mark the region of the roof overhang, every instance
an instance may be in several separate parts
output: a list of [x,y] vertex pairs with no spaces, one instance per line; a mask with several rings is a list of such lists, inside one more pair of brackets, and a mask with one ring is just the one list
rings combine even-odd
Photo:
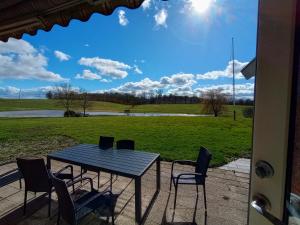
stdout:
[[110,15],[117,7],[121,6],[133,9],[137,8],[142,4],[144,0],[0,0],[0,41],[6,41],[11,37],[18,39],[20,39],[24,33],[32,35],[36,34],[38,30],[50,31],[55,24],[66,27],[73,18],[82,21],[87,21],[93,13],[99,13],[105,15]]

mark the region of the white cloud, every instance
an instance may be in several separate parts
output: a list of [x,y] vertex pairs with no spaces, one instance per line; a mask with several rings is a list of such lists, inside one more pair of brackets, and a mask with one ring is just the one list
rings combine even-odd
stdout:
[[151,6],[151,0],[144,0],[143,4],[142,5],[143,10],[146,10],[150,8]]
[[22,89],[15,87],[11,86],[8,86],[4,87],[0,87],[0,97],[3,98],[19,98],[19,94],[22,99],[27,98],[27,99],[40,98],[45,98],[45,94],[49,91],[54,91],[55,89],[55,87],[51,86],[47,86],[34,88]]
[[123,10],[119,10],[118,12],[119,24],[123,26],[129,25],[128,24],[129,22],[127,18],[126,17],[126,12]]
[[143,74],[142,70],[136,65],[134,65],[133,68],[134,68],[134,72],[138,74]]
[[84,43],[84,47],[90,47],[90,45],[86,43],[85,45]]
[[179,74],[175,74],[170,76],[165,76],[160,78],[159,81],[155,81],[148,78],[146,78],[140,81],[136,82],[128,82],[116,88],[113,88],[107,91],[111,92],[132,93],[139,94],[137,95],[144,93],[153,93],[153,91],[160,89],[165,89],[169,93],[175,94],[177,93],[179,95],[185,93],[189,93],[189,96],[192,91],[192,87],[196,82],[194,79],[194,75],[190,74],[186,74],[180,73]]
[[105,79],[101,79],[100,82],[105,83],[109,83],[113,81],[106,79]]
[[18,40],[11,38],[6,43],[0,41],[0,54],[10,54],[8,53],[17,54],[33,54],[37,53],[37,51],[30,43],[23,40],[22,39]]
[[[134,94],[140,95],[145,93],[146,94],[154,93],[156,90],[160,89],[164,90],[164,93],[169,94],[185,96],[194,96],[192,95],[200,96],[202,92],[208,90],[221,88],[225,94],[232,95],[232,84],[210,85],[194,88],[192,87],[196,84],[195,75],[191,74],[178,73],[168,76],[163,76],[157,81],[146,78],[140,81],[136,82],[127,82],[118,87],[107,90],[106,91],[111,92],[129,93]],[[245,83],[243,84],[236,84],[236,98],[253,98],[254,90],[254,83]],[[99,92],[106,92],[103,90],[99,90]]]
[[58,50],[56,50],[55,49],[54,54],[56,57],[57,58],[61,61],[66,61],[70,60],[71,56],[65,53]]
[[87,66],[93,68],[94,68],[100,72],[100,75],[105,76],[109,76],[114,79],[121,79],[127,77],[128,73],[127,70],[133,69],[132,68],[132,67],[122,62],[116,61],[109,59],[105,59],[97,57],[89,58],[82,57],[78,62],[81,65]]
[[0,79],[17,79],[22,80],[29,79],[33,79],[57,82],[65,81],[66,79],[62,78],[61,75],[55,73],[47,70],[48,62],[47,58],[43,54],[43,53],[34,48],[30,43],[23,40],[17,40],[11,38],[5,43],[0,41]]
[[182,86],[184,87],[179,87],[171,89],[168,90],[167,93],[168,94],[183,96],[190,96],[194,95],[194,91],[193,91],[192,87],[188,86]]
[[147,78],[144,79],[138,82],[128,82],[116,88],[111,89],[108,91],[112,92],[131,93],[140,94],[144,93],[148,93],[156,89],[162,88],[162,86],[160,82],[158,81],[152,81],[151,79]]
[[192,74],[189,74],[179,73],[177,74],[173,74],[175,75],[161,77],[160,81],[161,83],[162,84],[166,86],[168,85],[175,86],[191,86],[195,84],[197,82],[193,79],[196,77]]
[[[236,84],[235,87],[236,96],[239,97],[243,97],[245,98],[251,96],[252,96],[253,99],[254,91],[254,83],[246,83],[242,84]],[[202,93],[201,92],[213,89],[219,89],[219,88],[223,89],[223,93],[230,95],[232,95],[233,89],[232,84],[222,84],[220,85],[213,85],[201,87],[195,89],[194,92],[198,93]]]
[[[206,80],[215,80],[223,77],[228,78],[232,78],[233,66],[233,61],[229,61],[227,67],[223,70],[218,70],[207,72],[203,74],[199,74],[197,75],[197,79]],[[235,72],[235,78],[238,79],[243,79],[244,77],[241,72],[241,70],[249,63],[247,62],[241,62],[237,60],[234,60]]]
[[159,26],[167,27],[167,23],[166,23],[168,15],[168,13],[166,9],[162,9],[158,11],[154,16],[155,22],[156,22],[156,26],[160,27]]
[[101,80],[102,77],[99,75],[90,71],[91,70],[83,70],[82,74],[76,74],[75,79],[80,79],[95,80]]

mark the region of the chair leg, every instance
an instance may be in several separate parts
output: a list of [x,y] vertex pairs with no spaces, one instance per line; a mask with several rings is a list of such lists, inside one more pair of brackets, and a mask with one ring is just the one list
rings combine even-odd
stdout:
[[27,191],[25,188],[24,198],[24,202],[23,211],[23,215],[27,214],[26,213],[26,209],[27,199]]
[[113,174],[111,174],[110,181],[110,191],[112,191],[112,184]]
[[60,221],[60,209],[58,212],[57,221],[57,225],[59,225]]
[[115,223],[115,219],[113,214],[112,216],[112,225],[116,224]]
[[51,188],[48,194],[49,196],[48,203],[48,217],[50,217],[51,213]]
[[207,210],[207,205],[206,194],[205,183],[203,186],[204,202],[205,208],[205,213]]
[[173,178],[171,174],[170,182],[169,191],[171,191],[172,186],[172,182]]
[[[82,180],[83,175],[82,177],[83,173],[83,168],[81,167],[80,177]],[[81,183],[82,185],[82,181],[81,179]]]
[[100,187],[100,171],[98,171],[98,190]]
[[112,225],[116,224],[115,223],[115,217],[114,219],[115,214],[115,211],[113,206],[111,206],[112,208],[111,207],[112,213],[112,217],[111,215],[112,219]]
[[73,182],[74,182],[74,175],[71,180],[72,181],[72,185],[73,195],[75,192],[75,186]]
[[198,185],[196,185],[197,196],[198,198],[199,188],[198,190]]
[[23,180],[19,179],[19,184],[21,190],[22,188],[22,181]]
[[177,193],[178,189],[178,185],[176,183],[175,187],[175,191],[174,204],[174,211],[176,207]]

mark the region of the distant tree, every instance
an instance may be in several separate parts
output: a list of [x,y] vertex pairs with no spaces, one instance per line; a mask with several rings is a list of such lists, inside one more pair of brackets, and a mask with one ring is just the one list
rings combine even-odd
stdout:
[[48,99],[52,99],[53,98],[53,94],[52,91],[48,91],[46,94],[46,98]]
[[156,92],[156,104],[161,104],[161,101],[163,93],[163,89],[157,89]]
[[73,101],[77,93],[74,91],[70,83],[64,83],[56,87],[55,96],[58,100],[59,98],[59,103],[64,107],[68,115],[68,111],[69,113],[72,106],[73,102]]
[[224,110],[225,109],[224,106],[227,102],[228,99],[226,94],[223,93],[223,89],[219,88],[220,89],[213,89],[203,92],[202,94],[203,102],[202,100],[203,107],[203,111],[206,113],[213,113],[215,117],[218,117]]
[[83,116],[86,116],[86,109],[90,107],[91,106],[91,102],[89,100],[89,95],[87,91],[83,89],[81,89],[80,92],[80,106],[82,107],[83,111]]

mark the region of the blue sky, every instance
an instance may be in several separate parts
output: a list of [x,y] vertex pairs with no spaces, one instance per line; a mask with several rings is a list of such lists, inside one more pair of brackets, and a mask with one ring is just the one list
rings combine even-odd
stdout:
[[70,82],[75,89],[83,88],[91,92],[113,91],[139,94],[143,92],[149,93],[162,88],[165,94],[192,95],[198,95],[204,90],[221,87],[226,93],[231,93],[231,38],[235,37],[235,45],[237,84],[237,96],[242,97],[252,97],[254,80],[244,80],[239,71],[255,56],[256,42],[257,10],[257,1],[249,0],[170,0],[166,2],[155,0],[146,0],[140,9],[133,10],[118,7],[111,16],[94,14],[87,23],[73,20],[67,28],[56,26],[49,32],[39,31],[36,36],[24,35],[22,40],[11,39],[6,43],[0,42],[0,97],[17,98],[20,88],[22,98],[35,98],[44,97],[45,92],[64,82]]

